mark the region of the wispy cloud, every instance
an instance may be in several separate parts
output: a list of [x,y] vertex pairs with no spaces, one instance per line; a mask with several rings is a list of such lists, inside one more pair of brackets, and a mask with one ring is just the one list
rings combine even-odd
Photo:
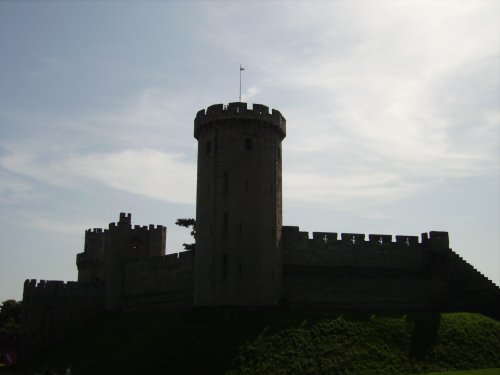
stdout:
[[[195,166],[182,160],[182,156],[164,153],[156,150],[144,149],[140,150],[125,150],[114,153],[95,153],[43,162],[31,155],[25,154],[10,155],[0,158],[0,165],[7,170],[19,174],[31,177],[48,184],[72,188],[85,184],[85,180],[90,180],[115,189],[133,193],[155,199],[181,203],[194,203],[196,183],[195,176]],[[6,199],[18,199],[27,195],[22,192],[32,190],[28,184],[12,181],[9,176],[8,183],[4,183]]]
[[95,154],[67,161],[65,165],[68,170],[77,171],[78,175],[89,178],[116,189],[126,191],[156,199],[180,203],[195,203],[196,175],[195,166],[183,161],[181,155],[172,155],[153,150],[127,150],[112,154]]
[[[446,2],[406,2],[402,5],[392,2],[280,3],[279,22],[263,22],[267,26],[250,35],[244,31],[252,17],[241,19],[242,27],[231,30],[236,14],[243,12],[240,5],[211,5],[203,10],[218,15],[205,39],[209,47],[229,56],[241,56],[252,68],[245,72],[250,86],[243,94],[243,101],[256,100],[268,104],[277,103],[288,121],[288,136],[284,143],[285,199],[299,201],[348,202],[356,200],[360,206],[377,200],[382,203],[407,196],[451,178],[483,175],[499,171],[498,142],[500,127],[499,92],[500,27],[493,16],[498,7],[490,2],[464,2],[453,4]],[[195,169],[194,160],[195,144],[191,138],[192,116],[197,106],[192,97],[180,97],[174,88],[146,87],[102,112],[89,113],[82,117],[56,118],[42,133],[4,144],[0,163],[5,169],[59,185],[74,186],[84,179],[115,188],[155,198],[181,202],[194,202]],[[280,44],[262,43],[271,34],[280,40]],[[273,7],[263,17],[274,18],[279,9]],[[256,7],[245,7],[248,12],[257,12]]]
[[[27,176],[45,183],[70,188],[84,186],[86,181],[156,199],[182,203],[195,203],[195,164],[187,158],[185,153],[175,151],[184,148],[178,144],[194,143],[191,138],[183,140],[179,134],[191,133],[191,120],[187,121],[178,114],[181,107],[175,96],[164,90],[151,88],[142,90],[134,96],[124,101],[123,105],[100,114],[95,113],[79,118],[61,118],[49,119],[32,114],[10,115],[10,120],[22,127],[26,121],[43,130],[21,138],[15,137],[2,140],[1,147],[0,165],[5,169],[2,190],[3,199],[12,201],[27,196],[26,192],[31,189],[29,181],[15,176]],[[188,133],[184,130],[186,126],[190,128]]]
[[260,89],[254,86],[253,86],[249,88],[248,88],[244,94],[242,94],[242,100],[243,102],[247,102],[257,96],[261,91]]
[[[422,228],[450,230],[455,246],[469,253],[471,262],[490,275],[498,273],[492,260],[498,253],[498,190],[500,171],[500,22],[500,2],[487,0],[431,1],[307,1],[237,2],[153,2],[146,8],[132,2],[110,7],[76,3],[62,7],[57,2],[8,6],[0,17],[9,31],[0,40],[3,54],[0,60],[0,194],[3,259],[0,286],[22,285],[22,271],[38,256],[51,271],[46,277],[67,278],[63,270],[74,270],[74,258],[68,254],[81,246],[82,229],[114,218],[119,210],[130,210],[138,222],[170,223],[168,249],[178,249],[186,240],[181,229],[172,225],[177,217],[194,214],[197,144],[193,137],[193,119],[197,111],[212,104],[232,102],[238,98],[239,63],[244,65],[242,93],[244,101],[261,103],[280,110],[287,120],[287,136],[283,144],[283,180],[284,216],[287,224],[323,230],[384,230],[395,233],[411,233]],[[66,246],[67,265],[59,267],[61,256],[49,257],[52,251]]]
[[85,227],[81,222],[69,222],[59,218],[50,217],[46,215],[42,217],[37,215],[25,215],[23,222],[25,226],[35,228],[46,232],[60,234],[81,235]]
[[285,141],[284,152],[288,153],[284,185],[288,195],[300,200],[349,201],[353,196],[370,201],[377,199],[381,203],[414,193],[450,178],[475,176],[498,172],[500,164],[498,155],[500,127],[500,109],[498,104],[500,81],[500,36],[500,28],[493,15],[499,7],[486,2],[465,2],[456,7],[448,3],[381,3],[354,2],[338,4],[319,4],[299,3],[282,9],[290,28],[299,29],[305,40],[297,42],[304,48],[292,56],[287,48],[267,50],[265,63],[273,62],[269,75],[260,85],[269,90],[288,87],[294,92],[310,93],[312,97],[306,103],[280,108],[288,118],[289,137]]
[[[375,201],[377,204],[386,203],[395,199],[399,199],[412,193],[417,189],[417,184],[404,181],[395,173],[391,173],[382,170],[378,171],[366,171],[356,176],[339,174],[332,174],[332,175],[312,173],[284,173],[284,193],[286,197],[292,200],[315,203],[320,203],[327,206],[335,205],[338,209],[350,209],[359,208],[359,200]],[[365,201],[361,205],[367,205]]]
[[3,170],[0,170],[0,204],[9,205],[32,200],[34,197],[34,193],[31,185],[19,178]]

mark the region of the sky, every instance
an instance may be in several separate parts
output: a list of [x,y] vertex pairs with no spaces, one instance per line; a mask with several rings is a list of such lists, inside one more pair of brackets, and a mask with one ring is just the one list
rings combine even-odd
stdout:
[[416,235],[433,230],[449,231],[451,248],[498,285],[500,284],[500,2],[496,1],[351,1],[52,1],[0,1],[0,300],[21,299],[24,279],[77,280],[76,254],[83,251],[85,228],[105,228],[123,212],[131,212],[133,225],[161,224],[167,226],[167,253],[182,251],[182,243],[190,241],[188,230],[173,225],[178,217],[195,217],[196,161],[197,143],[193,136],[193,122],[196,112],[213,104],[239,101],[239,64],[245,68],[242,75],[242,101],[263,104],[279,110],[287,120],[287,136],[283,142],[283,225],[295,225],[308,232],[318,231]]

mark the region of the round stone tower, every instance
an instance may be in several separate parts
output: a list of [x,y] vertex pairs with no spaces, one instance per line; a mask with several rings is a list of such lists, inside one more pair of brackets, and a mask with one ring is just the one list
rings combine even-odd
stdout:
[[198,112],[194,122],[194,135],[198,142],[195,271],[194,304],[198,306],[211,305],[276,305],[281,297],[282,265],[280,239],[282,224],[282,176],[281,143],[286,134],[286,120],[279,112],[262,105],[254,104],[252,109],[247,109],[247,103],[236,102],[225,106],[221,104],[211,106]]

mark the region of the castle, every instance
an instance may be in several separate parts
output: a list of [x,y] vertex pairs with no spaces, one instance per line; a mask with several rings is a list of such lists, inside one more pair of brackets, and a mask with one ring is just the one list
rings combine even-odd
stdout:
[[22,349],[25,357],[51,344],[85,321],[106,311],[128,311],[170,309],[188,310],[193,308],[216,306],[266,306],[320,308],[342,311],[474,311],[500,318],[500,289],[449,248],[448,233],[433,231],[418,236],[350,233],[314,232],[311,237],[297,227],[282,225],[282,142],[286,135],[286,121],[279,111],[255,103],[250,110],[245,103],[238,102],[227,105],[214,105],[198,112],[194,121],[194,137],[198,140],[196,225],[196,250],[165,255],[167,229],[162,225],[132,226],[131,214],[121,213],[118,222],[109,224],[108,229],[86,229],[84,251],[77,255],[78,282],[25,280],[22,313]]

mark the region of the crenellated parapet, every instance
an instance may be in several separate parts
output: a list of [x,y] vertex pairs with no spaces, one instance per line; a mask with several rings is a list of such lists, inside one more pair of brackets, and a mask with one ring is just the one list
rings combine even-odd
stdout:
[[448,233],[444,232],[432,231],[428,233],[422,233],[421,237],[413,235],[399,235],[375,234],[343,233],[339,234],[335,232],[312,232],[312,238],[309,237],[309,233],[301,231],[298,226],[283,226],[282,237],[283,242],[296,242],[302,244],[322,244],[328,246],[333,246],[343,244],[347,244],[353,246],[389,246],[395,248],[399,247],[403,248],[417,246],[432,246],[432,249],[439,250],[447,250],[449,245]]
[[78,281],[85,282],[89,282],[97,280],[104,280],[103,270],[104,264],[104,254],[106,241],[108,234],[108,230],[99,228],[89,228],[85,232],[84,252],[77,254],[76,263],[78,270]]
[[120,220],[117,222],[113,222],[109,224],[108,229],[104,229],[96,228],[87,230],[86,233],[104,234],[104,235],[110,232],[115,232],[118,228],[123,229],[123,227],[127,227],[132,231],[136,233],[162,233],[166,232],[166,227],[162,225],[156,225],[152,224],[146,225],[131,225],[131,214],[120,213]]
[[162,225],[158,225],[151,224],[142,226],[138,225],[134,225],[134,230],[143,231],[163,231],[166,227]]
[[111,245],[118,246],[123,250],[130,248],[137,250],[139,245],[149,247],[153,246],[158,249],[147,256],[153,256],[160,255],[165,246],[167,228],[162,225],[156,225],[152,224],[146,225],[132,225],[131,219],[132,217],[130,213],[120,213],[119,221],[110,223],[107,229],[95,228],[86,230],[85,233],[86,244],[84,253],[89,256],[87,253],[97,247],[105,248]]
[[82,282],[103,281],[112,278],[120,277],[122,264],[132,261],[142,260],[165,255],[167,227],[160,225],[132,225],[132,214],[122,212],[119,216],[119,221],[110,223],[107,229],[97,228],[90,228],[85,231],[85,244],[83,253],[77,254],[76,262],[78,269],[78,281]]
[[198,112],[194,121],[194,136],[198,139],[199,133],[217,124],[222,124],[223,121],[228,120],[254,120],[274,126],[281,133],[283,138],[286,136],[286,120],[278,110],[273,109],[269,112],[269,107],[259,104],[253,104],[253,108],[247,108],[247,103],[235,102],[227,105],[219,104],[213,105]]
[[290,227],[284,226],[282,232],[282,239],[284,278],[284,300],[290,305],[331,307],[348,310],[431,311],[447,305],[442,301],[447,289],[446,270],[449,266],[452,252],[449,248],[448,233],[434,231],[417,236],[413,235],[368,234],[358,233],[313,232],[311,238],[308,232],[300,231],[299,227]]
[[85,234],[84,253],[86,254],[87,258],[98,259],[102,260],[103,256],[103,252],[105,241],[108,231],[108,230],[100,228],[90,228],[85,230]]
[[[134,225],[133,228],[131,227],[132,230],[143,231],[163,231],[166,227],[162,225],[158,225],[150,224],[148,225],[142,225],[144,226],[138,225]],[[121,222],[113,222],[109,224],[109,230],[115,229],[119,227],[120,223]],[[93,231],[109,232],[108,231],[108,229],[100,229],[96,228],[92,230]],[[88,231],[92,231],[90,230],[90,229]]]
[[127,224],[131,224],[131,213],[120,213],[119,218],[119,223]]
[[107,229],[97,228],[90,228],[85,231],[86,235],[93,236],[99,236],[105,234],[107,231]]
[[144,262],[151,258],[165,255],[167,230],[165,226],[151,224],[147,226],[132,225],[131,214],[120,213],[120,222],[109,224],[108,231],[105,242],[104,271],[104,275],[106,282],[106,308],[111,311],[120,309],[123,302],[124,288],[127,276],[126,273],[126,268],[129,263]]
[[393,267],[422,267],[425,261],[424,251],[443,252],[449,251],[448,233],[432,231],[428,233],[423,233],[421,237],[410,235],[364,234],[356,233],[312,232],[312,238],[309,237],[309,233],[300,231],[299,227],[283,226],[282,241],[284,262],[294,264],[319,264],[341,266]]
[[[48,319],[47,313],[56,316],[61,315],[61,322],[57,321],[57,324],[68,324],[67,317],[71,316],[75,318],[80,322],[86,320],[89,316],[94,316],[96,312],[102,312],[104,305],[104,283],[99,281],[86,283],[70,281],[66,282],[57,280],[43,280],[29,279],[24,282],[23,297],[23,324],[24,328],[39,324],[41,319]],[[36,327],[32,327],[29,329],[36,329]],[[67,330],[67,327],[61,330]]]
[[131,213],[127,213],[121,212],[119,215],[119,221],[115,223],[115,222],[109,224],[108,229],[109,231],[116,230],[119,228],[122,229],[126,228],[130,229],[131,227],[131,223],[132,217]]

